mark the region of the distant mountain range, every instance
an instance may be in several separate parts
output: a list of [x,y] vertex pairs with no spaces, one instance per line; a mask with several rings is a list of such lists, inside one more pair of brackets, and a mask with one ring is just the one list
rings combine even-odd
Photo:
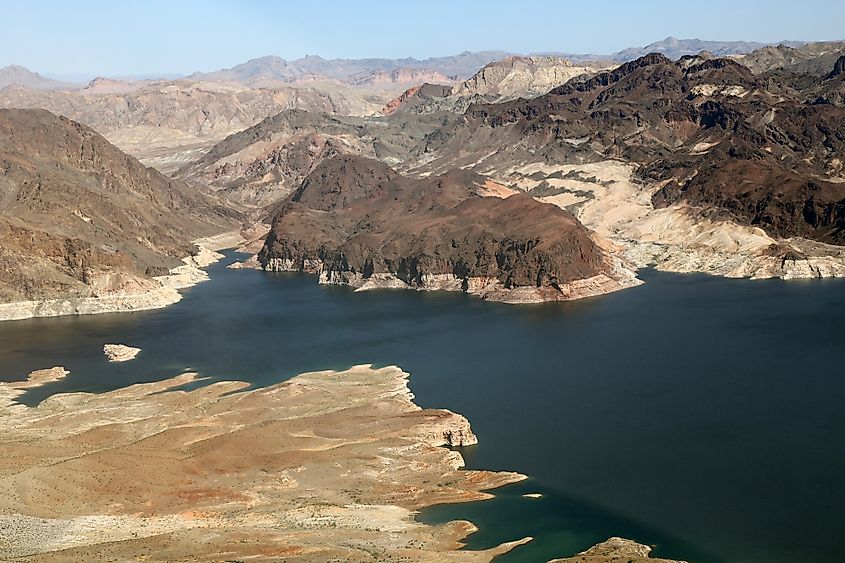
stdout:
[[452,56],[431,58],[420,60],[413,58],[390,59],[382,58],[354,59],[326,59],[313,55],[290,61],[277,56],[267,56],[254,59],[230,68],[207,73],[196,72],[190,75],[190,79],[205,80],[246,82],[260,78],[271,78],[281,80],[289,80],[308,75],[317,75],[340,80],[346,80],[354,76],[377,72],[389,72],[399,69],[424,69],[437,72],[447,76],[455,76],[466,78],[488,63],[506,57],[511,53],[500,51],[467,52]]
[[[228,81],[250,84],[268,80],[290,82],[305,78],[321,77],[352,83],[367,75],[381,76],[399,71],[406,76],[413,70],[440,74],[453,80],[466,80],[488,63],[523,54],[496,50],[474,52],[466,51],[455,55],[422,59],[404,58],[326,59],[313,54],[290,61],[275,55],[259,57],[231,67],[209,72],[195,72],[185,77],[192,80]],[[529,54],[533,56],[554,56],[566,58],[576,63],[588,61],[606,61],[623,63],[653,52],[660,53],[673,60],[705,50],[716,56],[742,55],[767,46],[780,45],[787,47],[799,47],[806,42],[786,41],[775,44],[741,41],[713,41],[669,37],[642,47],[633,47],[609,54],[566,53],[554,51]],[[16,65],[0,68],[0,89],[13,85],[42,90],[76,89],[96,77],[70,73],[64,77],[49,78]],[[184,76],[173,74],[149,74],[142,76],[108,77],[128,81],[154,78],[168,80],[175,80]]]
[[[660,41],[652,43],[643,47],[632,47],[617,52],[609,56],[612,61],[623,63],[636,59],[651,53],[660,53],[672,60],[676,60],[683,56],[695,55],[702,51],[706,51],[717,57],[724,57],[734,55],[743,55],[772,44],[768,43],[740,41],[711,41],[696,39],[680,39],[670,36]],[[776,44],[792,47],[797,47],[805,44],[805,42],[795,41],[783,41]],[[595,55],[587,55],[588,58]]]
[[[313,55],[290,61],[277,56],[267,56],[254,59],[230,68],[207,73],[197,72],[188,77],[199,80],[232,81],[246,83],[259,79],[271,79],[289,81],[308,75],[318,75],[345,81],[353,76],[377,72],[388,72],[400,69],[422,69],[465,80],[489,63],[521,54],[503,51],[490,51],[472,52],[466,51],[457,55],[444,57],[434,57],[421,60],[413,58],[390,59],[382,58],[358,59],[326,59]],[[740,41],[728,42],[668,37],[660,41],[641,47],[633,47],[610,54],[584,54],[557,52],[540,53],[534,54],[567,58],[573,62],[596,61],[626,62],[656,51],[674,60],[686,55],[693,55],[705,50],[716,56],[743,55],[769,45],[765,43]],[[795,48],[805,43],[785,41],[778,44]]]

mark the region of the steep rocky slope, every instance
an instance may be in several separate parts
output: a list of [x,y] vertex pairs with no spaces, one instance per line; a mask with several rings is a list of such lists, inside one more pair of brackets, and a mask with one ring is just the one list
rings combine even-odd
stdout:
[[828,104],[842,107],[845,106],[845,53],[835,61],[833,69],[819,82],[809,87],[805,92],[806,100],[813,104],[819,105]]
[[638,283],[634,276],[598,246],[586,229],[568,212],[519,193],[506,198],[481,196],[495,189],[482,177],[467,171],[456,171],[437,177],[409,180],[380,162],[358,156],[340,156],[321,162],[276,213],[271,230],[258,257],[264,270],[304,271],[319,274],[321,283],[340,283],[363,289],[387,287],[463,291],[493,300],[511,302],[531,302],[572,299],[618,290]]
[[155,278],[182,264],[182,258],[197,251],[191,240],[237,227],[238,215],[219,205],[215,200],[181,182],[170,180],[125,154],[89,128],[43,110],[0,110],[0,283],[0,302],[104,296],[118,292],[143,293],[161,287]]

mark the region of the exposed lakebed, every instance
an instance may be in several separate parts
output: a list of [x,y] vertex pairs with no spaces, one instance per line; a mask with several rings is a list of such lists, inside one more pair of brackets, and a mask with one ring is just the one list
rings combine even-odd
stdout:
[[[431,508],[420,515],[426,522],[465,517],[480,525],[469,546],[481,548],[532,534],[536,541],[513,551],[502,561],[534,561],[571,554],[615,534],[657,545],[654,555],[700,561],[831,561],[840,559],[845,546],[840,531],[845,492],[840,479],[845,472],[845,381],[841,369],[845,337],[845,279],[802,282],[728,280],[703,276],[642,272],[647,284],[603,297],[570,303],[518,306],[489,303],[461,294],[384,291],[353,294],[349,289],[317,285],[313,276],[225,270],[229,257],[211,268],[211,280],[187,291],[182,301],[161,311],[25,320],[0,324],[0,380],[20,379],[33,370],[61,364],[71,372],[65,379],[30,392],[22,398],[30,404],[59,391],[100,391],[170,377],[189,368],[216,379],[239,379],[263,386],[314,369],[341,369],[359,363],[396,364],[411,373],[410,385],[420,406],[449,408],[469,418],[481,444],[462,451],[470,467],[514,470],[530,475],[529,481],[500,489],[495,500]],[[144,352],[131,362],[110,365],[101,348],[111,342],[140,347]]]

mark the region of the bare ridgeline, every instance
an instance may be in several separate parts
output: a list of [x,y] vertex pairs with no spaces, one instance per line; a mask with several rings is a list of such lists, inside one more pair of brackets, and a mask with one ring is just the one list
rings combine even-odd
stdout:
[[[221,257],[213,250],[237,246],[253,255],[235,267],[309,272],[320,282],[356,287],[460,291],[498,302],[521,303],[576,299],[633,287],[640,267],[748,278],[813,278],[845,275],[845,47],[840,43],[770,46],[668,41],[606,57],[519,57],[495,52],[404,62],[257,59],[230,69],[168,81],[95,80],[85,87],[56,83],[15,66],[0,70],[0,107],[0,127],[0,320],[163,307],[180,299],[180,290],[208,278],[202,269]],[[431,527],[414,521],[414,511],[433,504],[486,498],[484,491],[520,479],[520,474],[462,470],[462,456],[439,446],[474,443],[467,420],[451,412],[416,408],[400,369],[359,366],[348,371],[304,374],[282,384],[254,391],[235,381],[179,390],[194,374],[105,393],[55,395],[33,409],[14,402],[26,389],[68,376],[62,367],[36,372],[24,383],[2,384],[0,555],[35,561],[122,559],[380,560],[406,557],[426,561],[487,561],[528,538],[482,552],[458,550],[474,526],[464,521]],[[613,537],[581,555],[577,561],[647,560],[650,548]],[[103,351],[113,360],[130,360],[139,350],[109,343]]]

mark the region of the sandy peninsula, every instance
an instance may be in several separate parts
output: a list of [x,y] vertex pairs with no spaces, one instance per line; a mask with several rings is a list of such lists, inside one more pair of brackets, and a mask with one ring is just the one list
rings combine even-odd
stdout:
[[418,561],[488,561],[528,538],[483,552],[459,551],[463,538],[476,529],[469,521],[432,526],[414,521],[415,511],[431,504],[480,500],[491,496],[484,491],[524,478],[518,473],[464,470],[461,454],[439,446],[472,444],[477,441],[466,418],[446,410],[421,409],[413,403],[405,372],[395,367],[358,366],[343,372],[311,372],[267,388],[251,389],[243,382],[218,382],[185,393],[178,387],[197,380],[197,374],[185,374],[160,382],[133,386],[102,394],[79,393],[54,395],[32,409],[12,402],[25,389],[66,376],[62,367],[35,373],[27,382],[0,385],[2,407],[0,437],[0,558],[22,558],[33,561],[67,561],[145,558],[152,561],[243,559],[257,560],[344,561],[397,560],[406,556]]
[[[346,370],[307,373],[259,390],[239,381],[215,382],[186,392],[182,387],[202,379],[190,372],[159,382],[135,385],[102,394],[72,393],[53,395],[35,407],[22,406],[14,400],[29,389],[64,378],[70,373],[61,366],[33,372],[25,382],[0,383],[0,559],[43,562],[113,560],[178,561],[359,561],[486,562],[532,539],[522,537],[484,551],[463,550],[463,540],[477,529],[467,520],[433,526],[416,521],[416,511],[431,505],[489,499],[488,491],[525,478],[519,473],[466,470],[460,453],[440,446],[466,446],[478,442],[465,417],[446,410],[418,408],[407,385],[408,374],[396,367],[375,368],[366,364]],[[570,561],[617,561],[606,556],[648,555],[649,547],[614,538]]]

